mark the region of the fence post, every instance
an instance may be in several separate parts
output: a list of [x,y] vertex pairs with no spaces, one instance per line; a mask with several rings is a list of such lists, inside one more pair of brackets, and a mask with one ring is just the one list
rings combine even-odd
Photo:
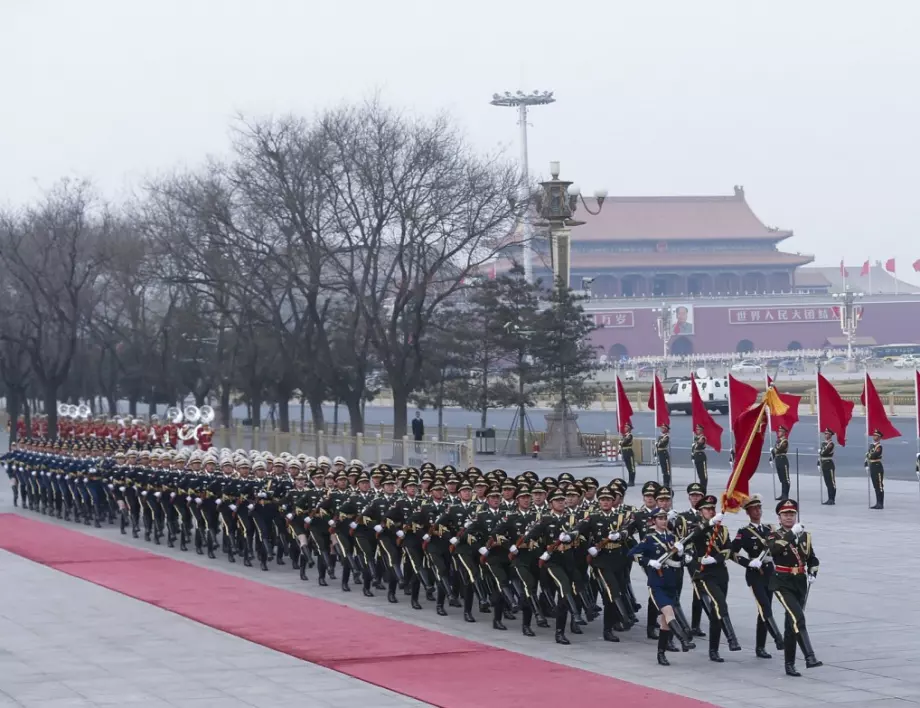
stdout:
[[809,391],[808,399],[809,403],[810,414],[813,415],[816,413],[816,391]]
[[378,432],[375,437],[375,448],[376,446],[375,460],[376,464],[380,464],[382,460],[381,459],[381,451],[382,435]]
[[261,426],[253,426],[252,429],[252,448],[256,450],[261,450]]
[[402,438],[402,464],[405,468],[409,465],[409,436],[405,434]]
[[466,448],[467,468],[475,465],[475,456],[473,440],[472,435],[468,435],[466,443]]
[[895,395],[893,391],[889,393],[889,414],[893,416],[895,415]]
[[604,392],[601,392],[599,397],[600,399],[601,410],[607,411],[606,410],[606,396]]
[[315,456],[318,457],[325,454],[325,432],[322,430],[317,430],[317,437],[316,452]]
[[272,433],[272,443],[271,441],[272,449],[273,454],[279,454],[281,450],[280,443],[280,437],[278,428],[273,428]]
[[241,449],[240,437],[241,439],[241,424],[238,420],[234,422],[233,429],[233,443],[232,447],[235,449]]
[[364,434],[360,432],[356,434],[355,449],[355,457],[358,459],[363,460],[363,456]]
[[636,396],[636,411],[640,413],[643,409],[642,393],[637,392],[635,398]]

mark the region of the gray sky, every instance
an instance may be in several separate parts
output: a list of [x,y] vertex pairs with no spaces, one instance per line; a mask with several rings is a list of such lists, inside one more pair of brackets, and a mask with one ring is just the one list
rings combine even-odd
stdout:
[[90,176],[107,196],[116,197],[153,172],[196,163],[227,148],[227,126],[235,114],[306,113],[379,91],[387,102],[421,112],[451,111],[477,145],[518,155],[516,114],[487,104],[492,92],[553,89],[559,102],[533,111],[529,139],[532,172],[547,175],[549,159],[561,160],[563,177],[576,180],[586,193],[603,186],[613,194],[729,194],[734,184],[744,184],[750,204],[766,224],[796,231],[786,249],[817,254],[818,264],[858,266],[864,259],[897,257],[898,274],[920,283],[909,265],[920,256],[920,204],[918,183],[920,107],[920,2],[910,0],[630,1],[469,0],[456,2],[410,0],[318,2],[311,0],[0,0],[0,204],[19,204],[64,175]]

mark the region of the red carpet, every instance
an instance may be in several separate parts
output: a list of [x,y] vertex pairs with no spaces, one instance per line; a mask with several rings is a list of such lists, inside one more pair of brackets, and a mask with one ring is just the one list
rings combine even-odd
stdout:
[[[2,549],[250,641],[428,703],[449,708],[535,707],[564,705],[573,700],[590,705],[615,700],[619,705],[653,708],[711,708],[710,704],[430,630],[200,567],[13,514],[0,514],[0,545]],[[649,653],[650,670],[655,669],[653,653]]]

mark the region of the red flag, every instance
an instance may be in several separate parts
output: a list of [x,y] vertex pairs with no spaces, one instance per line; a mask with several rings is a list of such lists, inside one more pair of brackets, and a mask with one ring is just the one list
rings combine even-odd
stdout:
[[745,411],[755,404],[759,395],[757,388],[736,379],[729,373],[728,378],[730,418],[730,428],[734,431],[738,419]]
[[865,276],[869,275],[870,271],[870,261],[866,260],[863,264],[861,269],[860,276]]
[[[771,428],[775,433],[781,425],[786,428],[787,434],[791,434],[792,429],[795,423],[799,421],[798,409],[802,397],[787,393],[782,393],[777,390],[777,393],[781,401],[788,407],[788,411],[782,415],[773,415],[771,418]],[[768,376],[767,381],[768,386],[773,384],[772,378]]]
[[889,272],[894,273],[896,272],[895,262],[895,258],[891,258],[886,261],[885,265],[885,269]]
[[840,262],[840,273],[842,277],[848,277],[849,274],[845,267],[844,262],[842,259]]
[[867,427],[870,435],[874,435],[875,431],[879,431],[884,439],[900,437],[901,433],[896,427],[892,425],[885,411],[884,405],[868,373],[866,373],[863,391],[859,401],[866,407]]
[[818,425],[822,432],[829,429],[835,434],[841,447],[845,447],[846,441],[846,429],[852,417],[855,404],[851,401],[844,400],[830,382],[822,375],[818,373],[817,378]]
[[750,494],[750,480],[756,471],[759,464],[763,447],[766,422],[766,403],[746,409],[738,418],[735,430],[736,441],[734,449],[735,466],[725,492],[722,496],[721,504],[724,511],[737,512]]
[[920,259],[919,259],[915,261],[914,261],[912,265],[914,271],[916,272],[920,272]]
[[649,395],[648,404],[649,409],[656,412],[655,419],[656,428],[662,425],[669,425],[670,423],[668,408],[665,400],[663,387],[657,374],[655,374],[652,388]]
[[631,419],[633,414],[633,410],[627,394],[624,389],[618,376],[616,376],[617,398],[617,416],[620,435],[625,434],[625,428],[626,424],[631,423]]
[[710,413],[706,408],[701,397],[693,374],[691,374],[691,408],[693,428],[695,432],[697,425],[702,426],[704,435],[708,444],[718,453],[721,452],[722,447],[721,438],[723,429],[719,424],[715,422]]

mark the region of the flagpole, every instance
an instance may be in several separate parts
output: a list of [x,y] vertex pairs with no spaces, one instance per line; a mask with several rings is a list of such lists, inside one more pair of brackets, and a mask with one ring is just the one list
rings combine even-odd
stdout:
[[867,505],[871,508],[871,484],[868,461],[868,452],[870,441],[870,426],[868,406],[869,399],[868,392],[868,368],[866,367],[864,374],[864,392],[863,397],[865,401],[865,415],[866,421],[865,428],[867,456],[866,454],[865,468],[867,484]]
[[820,453],[822,437],[821,419],[820,412],[821,408],[820,401],[820,386],[819,382],[820,370],[820,362],[816,366],[816,374],[815,378],[816,388],[816,397],[817,431],[818,443],[817,450],[819,473],[818,477],[819,481],[819,498],[822,505],[824,502],[824,495],[823,472],[821,465]]
[[769,407],[765,401],[761,407],[751,433],[747,441],[740,457],[732,472],[724,497],[722,507],[723,511],[726,509],[725,500],[730,499],[734,492],[737,482],[738,473],[744,465],[746,461],[755,437],[758,433],[764,417],[765,411]]
[[[769,410],[767,412],[767,425],[769,445],[771,450],[770,459],[771,469],[773,473],[771,476],[772,478],[774,500],[776,497],[776,485],[775,460],[772,451],[774,445],[773,440],[771,414]],[[764,371],[765,381],[765,391],[769,389],[769,376],[766,370]]]
[[621,470],[625,468],[622,451],[620,448],[620,444],[622,440],[622,431],[620,421],[620,391],[619,368],[618,363],[615,367],[615,400],[616,404],[615,413],[615,420],[619,454],[618,456],[620,463]]
[[[658,397],[658,370],[656,366],[653,381],[653,399],[655,402],[655,417],[654,415],[655,430],[653,440],[657,440],[658,431],[660,427],[659,422],[659,412],[662,402]],[[661,475],[661,469],[660,458],[657,449],[657,443],[653,447],[653,452],[656,462],[656,482],[660,483]]]
[[[917,455],[918,463],[920,463],[920,376],[918,376],[918,372],[915,368],[914,384],[915,392],[915,420],[914,429],[917,447]],[[918,485],[920,485],[920,470],[917,471],[918,481]]]

